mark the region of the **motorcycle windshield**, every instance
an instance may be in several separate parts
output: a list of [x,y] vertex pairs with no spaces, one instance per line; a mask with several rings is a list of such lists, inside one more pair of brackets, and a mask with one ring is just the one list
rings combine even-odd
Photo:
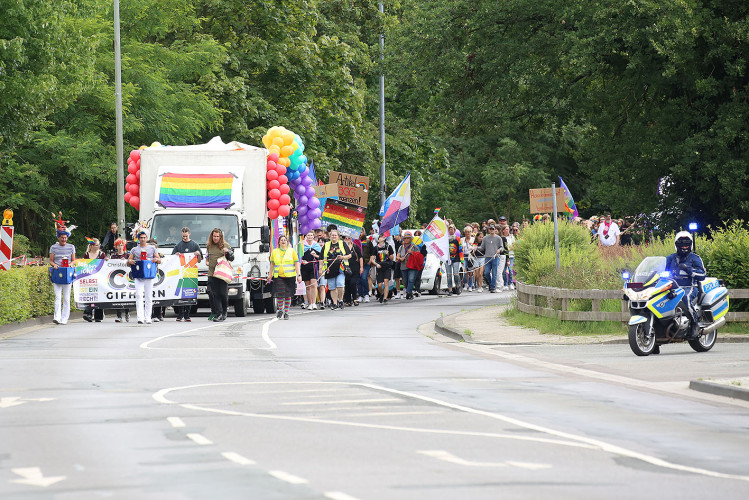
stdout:
[[647,257],[640,263],[635,271],[633,278],[633,282],[640,283],[647,283],[655,276],[666,270],[666,258],[662,256],[654,256],[652,257]]

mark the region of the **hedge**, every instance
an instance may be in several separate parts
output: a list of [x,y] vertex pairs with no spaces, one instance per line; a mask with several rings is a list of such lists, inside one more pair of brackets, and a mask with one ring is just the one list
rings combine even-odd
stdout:
[[8,323],[19,322],[35,317],[53,314],[54,310],[54,291],[48,276],[48,267],[25,266],[27,267],[13,268],[8,271],[0,271],[0,325]]

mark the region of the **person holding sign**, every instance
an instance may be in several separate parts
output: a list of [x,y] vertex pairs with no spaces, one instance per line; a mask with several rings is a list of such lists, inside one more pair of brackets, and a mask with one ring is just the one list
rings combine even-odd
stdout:
[[[151,320],[153,300],[152,292],[153,284],[153,278],[142,278],[134,277],[134,281],[136,293],[136,311],[138,324],[152,324]],[[132,267],[137,263],[151,262],[158,264],[161,260],[154,246],[147,244],[147,235],[145,231],[140,231],[137,235],[139,244],[131,250],[127,263]]]

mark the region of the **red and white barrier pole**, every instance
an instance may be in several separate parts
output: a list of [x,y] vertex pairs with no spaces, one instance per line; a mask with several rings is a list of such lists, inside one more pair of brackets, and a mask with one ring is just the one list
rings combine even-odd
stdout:
[[13,215],[12,209],[5,210],[3,215],[2,226],[0,226],[0,269],[6,270],[10,270],[11,266],[12,253],[14,233],[14,228],[12,219]]

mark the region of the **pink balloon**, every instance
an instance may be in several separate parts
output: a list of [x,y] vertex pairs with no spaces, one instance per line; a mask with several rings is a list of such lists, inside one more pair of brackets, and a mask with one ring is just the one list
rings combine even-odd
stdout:
[[279,158],[279,155],[276,153],[272,153],[266,158],[270,161],[277,162]]
[[287,205],[290,203],[291,199],[289,195],[287,194],[280,194],[280,192],[279,191],[280,196],[278,198],[281,205]]
[[132,196],[129,203],[130,203],[131,206],[137,210],[139,210],[139,203],[140,201],[138,196]]
[[140,170],[137,170],[135,173],[136,177],[139,183],[140,177]]
[[284,217],[288,216],[290,212],[290,208],[289,205],[281,205],[278,210],[279,215],[283,217]]
[[268,190],[274,189],[278,189],[282,186],[281,185],[278,181],[279,180],[270,180],[268,183],[267,188],[268,186]]
[[139,170],[136,165],[132,162],[129,162],[128,165],[128,173],[133,174],[134,174]]
[[287,166],[286,168],[285,166],[278,164],[276,170],[279,175],[283,175],[286,174],[287,170]]
[[276,210],[269,210],[268,213],[268,217],[273,220],[274,219],[278,218],[278,211]]
[[130,184],[135,184],[137,183],[137,179],[135,175],[131,173],[126,178],[126,182]]
[[290,190],[290,188],[288,184],[281,184],[279,189],[282,194],[288,194]]
[[129,202],[132,196],[130,192],[126,192],[124,196],[124,199],[126,203],[130,203]]
[[138,197],[139,193],[139,186],[134,184],[131,184],[128,189],[129,191],[133,196],[134,197]]
[[276,199],[272,199],[268,201],[267,205],[268,209],[272,210],[276,210],[279,208],[280,204],[280,202]]
[[278,179],[280,184],[288,184],[288,179],[286,175],[279,175]]
[[136,168],[137,167],[139,170],[140,168],[141,161],[140,158],[135,161]]
[[278,199],[282,196],[279,190],[277,189],[273,189],[268,192],[269,199]]
[[135,161],[139,159],[140,157],[140,150],[132,150],[129,155],[132,160]]
[[275,170],[270,170],[266,172],[266,177],[268,181],[270,181],[278,179],[279,175],[278,174]]
[[276,170],[277,166],[277,164],[273,161],[268,161],[267,164],[267,170]]

